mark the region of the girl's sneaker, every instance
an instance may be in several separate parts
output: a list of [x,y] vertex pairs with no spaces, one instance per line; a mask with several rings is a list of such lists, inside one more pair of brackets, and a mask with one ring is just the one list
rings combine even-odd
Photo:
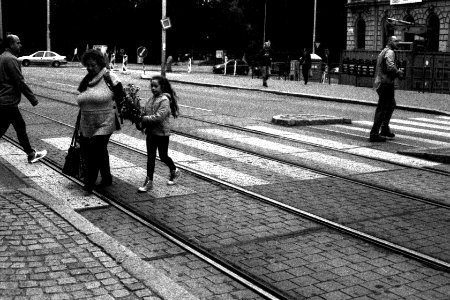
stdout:
[[144,186],[142,186],[138,188],[138,192],[142,193],[147,192],[147,191],[152,189],[153,187],[153,181],[148,178],[150,177],[146,177],[145,181],[143,185]]
[[167,185],[174,185],[176,184],[175,179],[176,179],[180,176],[180,172],[178,168],[176,168],[176,169],[170,172],[170,177],[167,183]]

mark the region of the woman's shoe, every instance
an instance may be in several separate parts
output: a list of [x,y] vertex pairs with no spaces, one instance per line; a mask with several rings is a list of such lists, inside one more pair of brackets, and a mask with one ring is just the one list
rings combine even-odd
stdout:
[[138,188],[138,192],[142,193],[147,192],[147,191],[152,189],[153,187],[153,181],[148,178],[150,177],[146,177],[145,181],[143,185],[144,186],[142,186]]
[[178,168],[176,168],[176,169],[170,172],[170,176],[168,181],[167,184],[168,185],[175,185],[175,179],[176,179],[180,176],[180,172]]

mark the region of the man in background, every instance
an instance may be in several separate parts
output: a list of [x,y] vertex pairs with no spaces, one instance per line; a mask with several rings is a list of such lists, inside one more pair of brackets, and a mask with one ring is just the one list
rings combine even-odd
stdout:
[[25,122],[18,107],[21,100],[21,96],[23,93],[33,106],[37,105],[38,101],[33,93],[24,80],[21,70],[21,66],[16,57],[20,52],[22,45],[18,36],[14,35],[8,35],[5,40],[5,50],[0,56],[0,138],[4,135],[8,128],[12,124],[16,132],[19,142],[23,148],[24,152],[28,155],[28,163],[34,163],[46,156],[47,150],[37,151],[32,148],[27,134]]

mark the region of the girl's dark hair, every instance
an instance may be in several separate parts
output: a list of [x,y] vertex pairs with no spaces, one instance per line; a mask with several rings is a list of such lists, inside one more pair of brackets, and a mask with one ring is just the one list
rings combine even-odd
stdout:
[[171,113],[174,118],[177,118],[179,114],[179,110],[178,103],[177,104],[178,97],[176,94],[167,78],[160,75],[155,75],[157,76],[153,76],[151,80],[156,80],[161,87],[161,89],[162,93],[168,95],[169,97]]
[[88,49],[83,55],[81,61],[84,67],[85,66],[88,60],[93,59],[97,64],[99,66],[102,68],[106,67],[106,61],[104,55],[101,51],[94,49]]

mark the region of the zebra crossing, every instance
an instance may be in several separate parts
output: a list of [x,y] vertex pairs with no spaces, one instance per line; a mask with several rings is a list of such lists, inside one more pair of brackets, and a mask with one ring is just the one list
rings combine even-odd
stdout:
[[[174,134],[171,138],[171,144],[177,147],[170,147],[169,154],[179,166],[205,174],[242,187],[274,184],[285,181],[314,180],[324,178],[322,174],[256,156],[249,153]],[[371,160],[357,160],[350,157],[339,157],[325,152],[308,150],[304,147],[288,145],[282,142],[274,142],[263,137],[257,137],[253,134],[238,133],[216,128],[199,128],[198,133],[222,140],[227,139],[247,146],[258,151],[274,153],[278,155],[285,155],[323,165],[352,174],[362,174],[386,171],[390,168]],[[107,204],[94,196],[84,196],[79,188],[68,179],[42,164],[26,164],[23,152],[4,142],[0,142],[0,152],[3,158],[16,167],[27,177],[56,197],[65,199],[75,209],[89,207],[106,206]],[[325,146],[329,149],[336,149],[349,154],[356,154],[369,158],[382,158],[386,161],[417,167],[432,167],[440,164],[428,161],[371,148],[366,141],[347,143],[334,141],[304,133],[294,132],[268,125],[266,126],[248,126],[249,129],[316,145]],[[437,117],[435,118],[415,118],[408,120],[392,119],[391,126],[396,132],[398,138],[413,143],[419,141],[434,146],[450,146],[450,117]],[[137,166],[123,158],[110,155],[111,170],[114,177],[137,188],[146,176],[146,166]],[[155,198],[184,195],[197,192],[193,186],[184,186],[181,182],[174,186],[166,186],[167,174],[155,174],[155,188],[148,193]],[[146,151],[145,140],[122,133],[115,133],[110,139],[144,152]],[[367,121],[355,121],[349,125],[328,125],[339,130],[364,132],[368,134],[372,123]],[[71,137],[57,137],[42,139],[50,146],[62,151],[67,151]],[[419,138],[408,134],[412,133],[428,136]]]

